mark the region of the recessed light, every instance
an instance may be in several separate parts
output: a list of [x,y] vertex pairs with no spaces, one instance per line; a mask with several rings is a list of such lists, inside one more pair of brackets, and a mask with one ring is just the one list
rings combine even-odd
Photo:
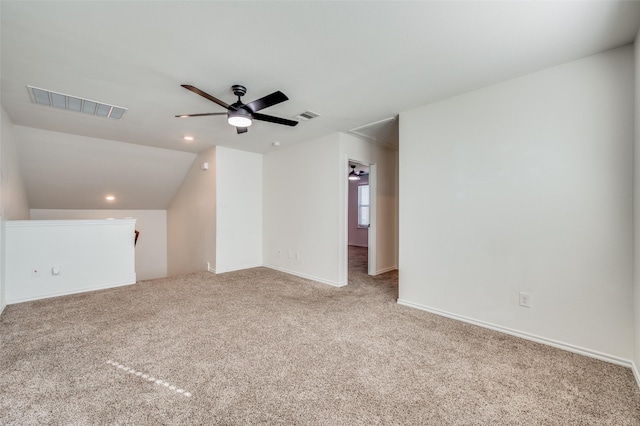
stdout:
[[115,199],[115,197],[110,195],[111,196],[107,196],[104,198],[108,201],[114,201]]
[[190,136],[184,136],[184,140],[189,141],[193,141],[194,139],[194,137]]

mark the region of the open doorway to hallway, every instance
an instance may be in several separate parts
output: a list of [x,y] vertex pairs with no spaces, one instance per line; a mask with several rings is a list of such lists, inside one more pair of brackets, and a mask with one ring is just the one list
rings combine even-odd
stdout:
[[348,272],[349,278],[355,273],[369,274],[369,246],[372,212],[370,172],[370,166],[349,160],[348,165],[348,216],[347,225],[348,263]]

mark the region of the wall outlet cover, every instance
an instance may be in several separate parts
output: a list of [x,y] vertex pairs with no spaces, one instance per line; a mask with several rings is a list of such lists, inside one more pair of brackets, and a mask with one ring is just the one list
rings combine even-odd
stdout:
[[519,295],[519,304],[520,306],[530,308],[531,306],[531,298],[532,298],[531,294],[520,292]]

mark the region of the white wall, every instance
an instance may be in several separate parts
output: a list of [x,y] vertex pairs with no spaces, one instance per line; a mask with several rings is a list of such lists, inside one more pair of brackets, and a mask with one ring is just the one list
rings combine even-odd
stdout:
[[369,185],[368,176],[362,176],[359,181],[349,181],[348,184],[349,189],[348,198],[348,245],[363,247],[368,247],[368,228],[364,228],[358,227],[358,187],[361,185]]
[[262,155],[223,147],[216,147],[216,255],[215,272],[219,273],[254,267],[262,265]]
[[19,166],[17,151],[18,142],[14,132],[13,125],[4,108],[0,108],[0,174],[1,178],[0,191],[0,315],[6,305],[6,287],[5,282],[6,256],[5,220],[29,219],[29,206],[25,187]]
[[[207,270],[207,261],[213,266],[216,256],[216,173],[215,169],[216,161],[216,148],[214,147],[202,153],[195,159],[179,189],[173,199],[167,212],[167,245],[168,257],[167,261],[168,275],[172,276]],[[201,167],[203,163],[208,163],[210,169],[204,172]]]
[[[31,221],[6,221],[7,266],[6,271],[6,294],[8,303],[15,303],[49,297],[132,284],[136,282],[135,267],[134,238],[135,220]],[[60,268],[58,276],[51,272],[54,267]],[[38,275],[34,274],[33,270],[39,270]]]
[[[345,169],[349,159],[362,164],[371,164],[369,180],[376,193],[371,194],[372,200],[375,204],[375,211],[370,212],[375,223],[375,228],[370,236],[376,240],[368,242],[370,250],[374,243],[376,255],[374,273],[377,274],[397,269],[397,245],[398,241],[397,212],[398,195],[397,190],[397,151],[349,134],[340,134],[340,154],[341,160],[340,167],[341,173]],[[348,182],[343,172],[340,177],[342,193],[347,190]],[[346,278],[346,256],[343,252],[341,268]],[[341,229],[346,229],[344,213],[341,217]],[[341,197],[341,209],[345,208],[345,197]],[[373,181],[375,175],[376,182]]]
[[338,133],[329,136],[279,149],[264,155],[263,161],[263,261],[266,266],[335,286],[346,285],[346,274],[340,274],[341,255],[346,251],[346,235],[343,248],[340,243],[340,226],[344,224],[341,196],[345,166],[341,160],[339,153],[340,139]]
[[[633,358],[632,252],[633,248],[632,196],[633,136],[633,49],[629,45],[400,114],[400,303],[511,332],[624,364]],[[532,308],[519,307],[519,291],[532,294]]]
[[635,322],[634,334],[635,342],[634,365],[634,373],[639,386],[640,386],[640,30],[636,37],[634,47],[635,69],[635,133],[634,156],[634,254],[634,263],[635,267],[634,274],[634,300]]
[[167,214],[165,210],[63,210],[41,209],[31,209],[30,219],[35,220],[52,220],[105,219],[112,218],[116,219],[131,218],[136,218],[136,228],[140,233],[135,250],[135,273],[138,281],[164,277],[167,275]]
[[264,265],[276,269],[336,286],[347,285],[347,193],[348,183],[346,170],[349,159],[365,164],[376,164],[379,180],[376,196],[378,201],[375,213],[378,221],[376,268],[377,274],[397,267],[396,174],[397,152],[354,136],[339,133],[274,151],[264,155],[263,252]]
[[29,205],[25,187],[18,160],[18,155],[17,146],[19,142],[15,134],[13,124],[3,108],[2,107],[1,130],[1,160],[2,180],[1,191],[2,215],[5,220],[21,220],[29,218]]

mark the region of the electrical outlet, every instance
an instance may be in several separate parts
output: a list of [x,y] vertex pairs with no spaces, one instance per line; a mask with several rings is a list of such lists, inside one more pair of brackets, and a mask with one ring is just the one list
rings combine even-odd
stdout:
[[519,295],[519,304],[520,306],[530,308],[531,306],[531,298],[532,298],[531,294],[520,292]]

